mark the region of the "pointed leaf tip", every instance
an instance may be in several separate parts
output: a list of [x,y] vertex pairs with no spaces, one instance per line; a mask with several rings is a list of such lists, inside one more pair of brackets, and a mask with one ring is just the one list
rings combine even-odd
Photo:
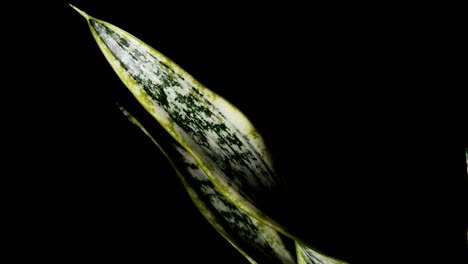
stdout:
[[90,16],[85,12],[81,10],[73,5],[69,3],[70,6],[80,14],[87,20],[89,20]]

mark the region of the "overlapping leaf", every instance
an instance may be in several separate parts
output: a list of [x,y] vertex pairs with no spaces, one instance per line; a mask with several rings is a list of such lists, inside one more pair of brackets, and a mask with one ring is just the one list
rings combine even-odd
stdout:
[[[177,173],[192,200],[196,206],[213,227],[235,247],[252,263],[278,263],[289,264],[294,263],[294,258],[284,245],[282,240],[282,236],[273,229],[250,216],[238,208],[221,194],[211,182],[205,173],[198,166],[192,155],[188,152],[170,137],[166,137],[164,133],[160,131],[157,136],[153,136],[138,120],[122,107],[119,107],[132,123],[139,127],[164,154],[168,159]],[[157,141],[155,137],[159,137]]]

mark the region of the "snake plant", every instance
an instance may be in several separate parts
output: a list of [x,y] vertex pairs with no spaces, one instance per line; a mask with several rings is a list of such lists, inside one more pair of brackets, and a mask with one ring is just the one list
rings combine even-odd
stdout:
[[[219,95],[208,89],[170,59],[129,33],[109,23],[93,17],[73,6],[86,20],[93,37],[105,57],[117,75],[138,101],[159,125],[160,132],[151,132],[128,111],[119,105],[122,112],[134,124],[162,151],[175,170],[194,204],[213,227],[251,263],[345,263],[322,253],[290,233],[268,213],[267,201],[283,188],[285,180],[274,171],[270,155],[262,137],[249,120],[240,110]],[[292,252],[284,245],[291,242],[296,244],[296,251]]]

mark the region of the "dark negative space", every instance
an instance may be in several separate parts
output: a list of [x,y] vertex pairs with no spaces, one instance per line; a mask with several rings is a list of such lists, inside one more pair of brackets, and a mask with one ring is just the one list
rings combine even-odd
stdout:
[[[464,149],[466,145],[466,108],[459,83],[461,72],[454,62],[459,60],[457,33],[436,27],[437,21],[414,19],[412,13],[396,17],[376,9],[373,13],[353,11],[344,6],[307,8],[293,4],[255,7],[246,3],[214,4],[195,4],[98,1],[71,1],[78,7],[135,35],[170,58],[210,89],[223,96],[247,115],[263,135],[275,161],[277,171],[287,179],[290,197],[277,204],[275,216],[328,254],[353,263],[467,263],[466,227],[467,183]],[[13,27],[9,43],[17,49],[7,76],[21,81],[5,90],[2,101],[7,113],[4,124],[6,159],[4,177],[8,227],[7,243],[17,258],[47,259],[62,262],[91,259],[166,262],[248,263],[236,250],[215,231],[194,207],[166,158],[140,131],[126,120],[115,106],[115,100],[129,107],[144,121],[150,119],[119,80],[97,47],[83,18],[63,1],[18,9],[18,19],[26,21],[27,32],[40,32],[40,37],[32,37]]]

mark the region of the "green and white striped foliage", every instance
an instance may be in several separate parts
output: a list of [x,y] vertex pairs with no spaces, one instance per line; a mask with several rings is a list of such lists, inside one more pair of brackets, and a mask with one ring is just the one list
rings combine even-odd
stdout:
[[191,199],[202,214],[214,228],[238,250],[252,263],[274,263],[291,264],[295,263],[293,256],[286,248],[283,243],[282,239],[291,239],[283,236],[270,227],[258,221],[241,210],[223,195],[217,189],[209,179],[206,174],[198,165],[192,155],[170,137],[164,137],[164,133],[158,133],[155,137],[133,116],[121,106],[120,108],[126,117],[134,124],[139,127],[164,154],[172,165],[182,182]]
[[285,187],[284,183],[273,170],[270,158],[262,138],[248,119],[234,106],[220,96],[205,87],[180,67],[162,54],[127,32],[109,23],[92,17],[73,6],[87,20],[93,36],[105,57],[122,81],[140,103],[184,149],[189,152],[216,187],[238,207],[250,214],[276,228],[281,229],[280,225],[268,217],[257,201],[266,201]]

